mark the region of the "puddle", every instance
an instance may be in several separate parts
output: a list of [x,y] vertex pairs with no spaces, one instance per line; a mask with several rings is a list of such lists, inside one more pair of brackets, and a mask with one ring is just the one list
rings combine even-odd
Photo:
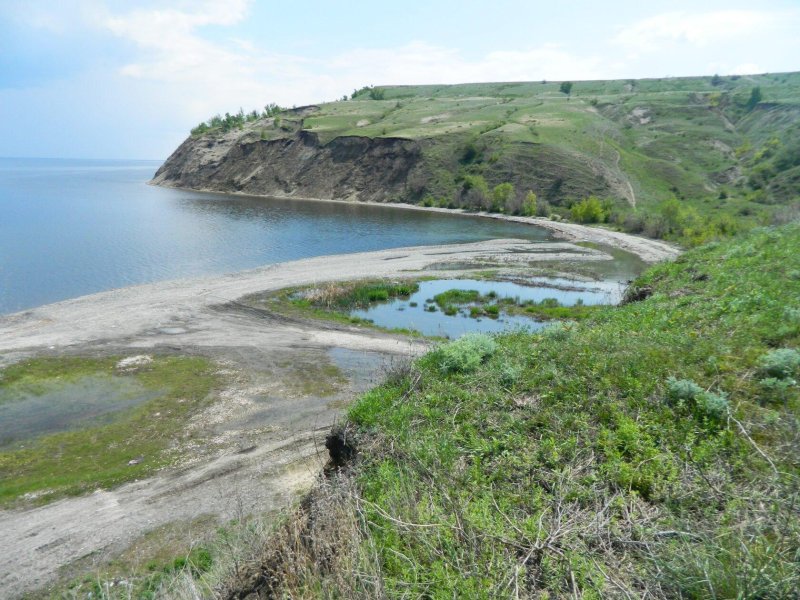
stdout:
[[0,448],[5,446],[41,435],[61,432],[111,422],[115,413],[157,397],[161,392],[147,389],[132,377],[116,377],[108,375],[95,375],[83,377],[75,381],[66,382],[56,379],[38,382],[35,389],[22,385],[12,385],[0,388]]
[[[322,426],[332,422],[342,407],[355,397],[381,382],[388,369],[386,358],[383,354],[339,348],[332,348],[325,351],[303,352],[287,355],[284,363],[277,365],[272,369],[254,375],[256,386],[263,382],[264,392],[250,398],[252,404],[240,414],[235,415],[213,428],[216,433],[240,432],[269,426],[289,431],[301,431]],[[300,379],[305,381],[298,385]]]
[[336,366],[340,369],[350,382],[354,394],[360,394],[380,383],[391,368],[391,362],[383,355],[370,352],[353,350],[335,347],[328,350],[328,355]]
[[[521,315],[508,315],[501,312],[498,318],[481,317],[476,318],[469,316],[469,305],[458,306],[459,310],[455,315],[447,315],[433,303],[433,297],[449,290],[474,290],[485,296],[493,291],[498,298],[514,298],[520,301],[540,302],[546,299],[555,299],[563,306],[572,306],[579,303],[587,305],[612,304],[618,303],[624,290],[624,285],[616,281],[585,282],[559,278],[534,277],[526,281],[529,285],[505,281],[494,281],[463,279],[448,279],[424,281],[419,283],[419,290],[408,298],[394,300],[351,312],[355,316],[373,321],[378,327],[414,329],[425,335],[455,338],[472,331],[491,333],[520,328],[535,330],[542,328],[546,323]],[[429,309],[436,306],[435,312]]]

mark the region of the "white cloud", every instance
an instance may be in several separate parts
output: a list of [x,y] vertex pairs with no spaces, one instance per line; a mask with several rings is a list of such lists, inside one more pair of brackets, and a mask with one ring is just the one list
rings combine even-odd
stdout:
[[[268,36],[253,36],[250,11],[254,0],[142,0],[133,4],[120,0],[51,0],[34,9],[24,0],[0,0],[0,18],[48,36],[63,33],[64,44],[86,37],[93,49],[71,86],[63,90],[55,79],[37,92],[45,104],[65,94],[74,100],[54,122],[74,117],[77,132],[83,131],[87,119],[96,124],[94,136],[105,144],[104,130],[113,130],[124,122],[131,147],[138,144],[143,150],[128,150],[130,155],[155,156],[172,148],[192,125],[217,113],[263,107],[268,101],[290,106],[331,100],[364,85],[460,83],[481,81],[570,80],[720,73],[725,74],[796,69],[796,57],[800,55],[800,10],[769,11],[764,9],[661,13],[628,25],[613,33],[557,44],[510,45],[502,35],[492,38],[493,49],[479,54],[467,39],[451,38],[438,44],[422,40],[343,50],[322,55],[313,52],[324,44],[283,43],[281,48],[292,47],[294,54],[275,51]],[[24,109],[30,101],[16,96],[7,100]],[[101,125],[96,115],[106,118]],[[549,39],[540,35],[528,39]]]
[[206,118],[212,114],[242,107],[248,110],[274,101],[284,105],[303,104],[336,98],[353,89],[368,84],[414,84],[504,80],[509,81],[568,78],[594,78],[612,75],[598,58],[580,58],[555,45],[512,51],[497,51],[469,60],[457,49],[416,41],[394,48],[370,48],[354,49],[328,57],[316,58],[276,53],[260,47],[251,40],[236,38],[212,41],[203,37],[202,27],[209,25],[233,26],[245,19],[250,3],[246,0],[226,0],[195,5],[190,9],[143,9],[121,14],[99,13],[94,21],[101,27],[138,47],[136,59],[119,68],[119,74],[129,78],[160,83],[170,105],[180,98],[193,121]]
[[741,38],[745,39],[761,33],[765,30],[781,24],[788,17],[797,19],[797,12],[786,13],[755,10],[722,10],[692,14],[685,12],[668,12],[644,19],[621,29],[613,39],[615,43],[632,51],[656,51],[674,43],[691,45],[697,47],[705,47],[721,41]]
[[326,66],[349,78],[357,78],[361,83],[390,84],[441,84],[481,81],[527,81],[543,79],[576,79],[597,77],[599,73],[607,72],[598,58],[584,58],[573,55],[556,45],[547,45],[534,49],[506,51],[495,51],[473,60],[468,60],[456,49],[437,46],[418,41],[398,48],[364,49],[352,51],[333,58]]

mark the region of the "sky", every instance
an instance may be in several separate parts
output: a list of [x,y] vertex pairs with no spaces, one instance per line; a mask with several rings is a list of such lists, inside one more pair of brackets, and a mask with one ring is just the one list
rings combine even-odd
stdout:
[[198,123],[218,113],[260,109],[272,101],[285,107],[334,100],[365,85],[600,79],[800,71],[800,0],[722,1],[567,0],[560,2],[497,0],[406,0],[402,2],[223,0],[0,0],[0,157],[165,159]]

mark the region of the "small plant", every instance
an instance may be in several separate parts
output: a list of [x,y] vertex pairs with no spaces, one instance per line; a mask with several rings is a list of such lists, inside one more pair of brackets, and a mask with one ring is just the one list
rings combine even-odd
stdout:
[[773,350],[764,355],[759,362],[760,370],[765,375],[777,379],[789,379],[797,372],[800,367],[800,353],[796,349],[786,348]]
[[571,321],[557,321],[541,330],[541,335],[547,339],[560,342],[566,340],[570,337],[574,330],[575,323]]
[[760,380],[759,383],[762,388],[763,392],[762,400],[769,401],[786,402],[790,390],[796,386],[797,382],[793,379],[789,378],[785,379],[780,379],[773,377],[769,377]]
[[704,392],[696,397],[695,402],[697,412],[706,417],[718,421],[725,417],[728,413],[729,406],[727,396],[724,392],[715,393],[709,392]]
[[729,406],[726,393],[720,391],[716,393],[704,390],[692,380],[680,379],[670,377],[667,381],[667,396],[671,405],[681,409],[687,409],[693,411],[698,417],[705,417],[717,421],[721,420],[728,412]]
[[521,375],[521,371],[518,367],[511,365],[505,365],[501,368],[500,375],[500,382],[503,387],[508,388],[518,381]]
[[667,381],[667,394],[668,398],[673,405],[687,404],[692,402],[705,391],[692,380],[681,380],[671,377]]
[[473,371],[479,367],[481,363],[496,351],[497,345],[494,339],[486,334],[472,333],[463,336],[457,340],[440,347],[435,353],[435,359],[441,371],[445,373],[451,373],[460,372],[464,373]]

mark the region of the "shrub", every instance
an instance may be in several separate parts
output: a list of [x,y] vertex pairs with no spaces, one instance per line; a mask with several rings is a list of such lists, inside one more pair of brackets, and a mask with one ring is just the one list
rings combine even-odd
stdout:
[[462,204],[467,208],[475,210],[489,207],[491,202],[489,198],[489,190],[488,185],[482,175],[465,175],[462,184],[461,194]]
[[500,381],[503,386],[507,388],[511,386],[518,381],[521,374],[521,369],[512,365],[505,365],[501,368],[500,375]]
[[796,386],[797,382],[793,379],[781,379],[773,377],[769,377],[760,380],[759,383],[762,388],[762,401],[769,402],[786,402],[790,390]]
[[435,353],[435,361],[442,372],[447,373],[460,372],[464,373],[474,371],[481,363],[495,352],[497,347],[495,340],[487,334],[471,333],[441,347]]
[[492,201],[491,210],[495,212],[505,209],[515,195],[514,186],[510,183],[506,182],[495,186],[492,191]]
[[795,349],[784,348],[773,350],[764,355],[759,362],[761,372],[769,377],[777,379],[789,379],[795,374],[800,366],[800,353]]
[[707,392],[703,392],[696,397],[695,402],[696,409],[699,414],[714,420],[720,420],[727,415],[729,406],[727,396],[724,392],[715,393]]
[[523,202],[521,213],[525,216],[533,216],[537,214],[537,196],[533,191],[529,191],[526,196]]
[[591,196],[583,200],[571,208],[572,219],[579,223],[600,223],[605,221],[607,216],[607,212],[601,201],[596,196]]
[[677,405],[683,403],[687,404],[693,402],[695,398],[705,391],[692,380],[681,380],[671,377],[667,381],[667,394],[668,398],[673,405]]
[[729,406],[726,393],[722,392],[716,393],[705,391],[692,380],[686,380],[670,377],[667,381],[667,396],[670,404],[679,408],[691,410],[699,417],[704,417],[714,420],[720,420],[727,414]]

